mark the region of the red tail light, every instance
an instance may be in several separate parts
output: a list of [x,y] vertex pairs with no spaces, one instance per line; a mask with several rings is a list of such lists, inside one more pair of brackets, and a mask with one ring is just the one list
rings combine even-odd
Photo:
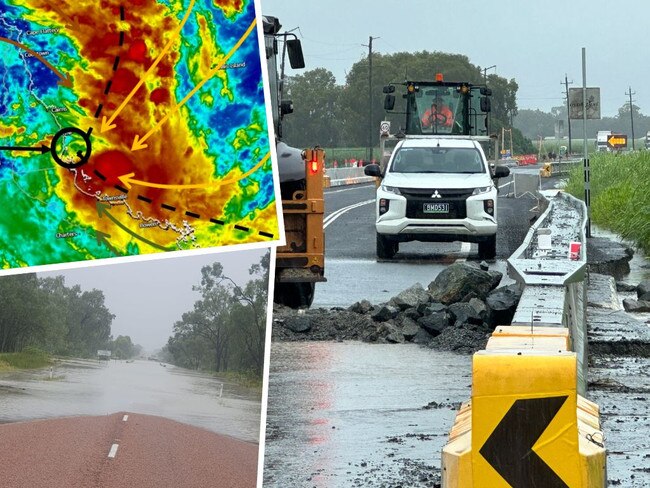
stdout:
[[310,169],[310,173],[313,175],[318,173],[319,169],[319,165],[317,160],[312,160],[309,164]]

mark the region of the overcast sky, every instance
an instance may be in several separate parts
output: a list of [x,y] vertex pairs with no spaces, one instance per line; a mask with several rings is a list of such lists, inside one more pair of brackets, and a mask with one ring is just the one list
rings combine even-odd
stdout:
[[650,2],[643,0],[600,1],[596,0],[501,0],[490,2],[482,0],[405,0],[401,1],[371,0],[261,0],[263,14],[278,16],[285,30],[300,28],[296,33],[302,40],[308,70],[322,66],[333,72],[340,84],[344,83],[347,70],[368,53],[368,36],[381,37],[373,42],[373,50],[386,54],[403,51],[439,51],[466,55],[472,63],[483,68],[495,65],[497,74],[508,79],[515,78],[519,86],[517,107],[550,111],[551,107],[565,103],[562,92],[565,72],[575,88],[582,86],[582,47],[587,49],[587,85],[601,87],[602,116],[613,116],[629,99],[625,94],[631,85],[636,103],[644,114],[650,114],[650,64],[646,58],[649,38]]
[[192,286],[200,283],[202,267],[218,261],[223,265],[225,274],[242,286],[251,278],[247,271],[251,265],[258,262],[267,249],[254,249],[255,250],[221,252],[176,258],[160,259],[129,263],[114,264],[40,273],[40,277],[61,275],[65,276],[67,286],[78,284],[85,290],[99,289],[104,292],[106,305],[115,316],[112,326],[112,336],[129,335],[134,343],[140,344],[149,352],[162,347],[172,333],[173,323],[180,319],[183,313],[190,310],[200,295],[192,290]]

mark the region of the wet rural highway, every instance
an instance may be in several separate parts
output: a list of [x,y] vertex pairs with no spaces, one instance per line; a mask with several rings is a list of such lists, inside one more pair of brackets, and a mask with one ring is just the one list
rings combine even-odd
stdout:
[[[471,396],[471,356],[430,349],[412,344],[370,344],[359,342],[272,342],[265,458],[264,487],[300,488],[359,487],[437,487],[440,480],[440,455],[460,404]],[[350,186],[326,191],[326,275],[329,282],[317,284],[313,308],[347,307],[364,298],[375,304],[384,302],[419,281],[425,288],[447,265],[464,260],[478,262],[476,247],[454,243],[409,243],[402,246],[393,260],[378,262],[375,256],[374,205],[365,202],[373,199],[373,185]],[[625,376],[648,364],[645,358],[604,359],[598,357],[589,379],[598,383],[588,396],[601,404],[603,424],[608,438],[608,476],[611,486],[641,487],[650,486],[650,473],[644,465],[650,457],[650,443],[641,433],[647,424],[647,387],[627,382]],[[497,258],[489,268],[506,273],[505,261],[521,243],[528,228],[531,208],[537,204],[530,196],[500,199]],[[642,260],[626,280],[633,284],[650,277]],[[610,364],[631,363],[634,367],[618,373],[616,369],[609,369]],[[553,188],[558,180],[543,180],[543,188]],[[504,275],[502,285],[512,281]],[[641,383],[648,374],[641,372]],[[532,173],[540,168],[523,170]]]
[[0,375],[0,478],[2,487],[152,487],[215,486],[215,480],[220,480],[219,486],[254,488],[257,471],[260,399],[256,393],[225,381],[221,397],[221,382],[213,377],[150,361],[118,362],[66,361],[49,370],[7,372]]

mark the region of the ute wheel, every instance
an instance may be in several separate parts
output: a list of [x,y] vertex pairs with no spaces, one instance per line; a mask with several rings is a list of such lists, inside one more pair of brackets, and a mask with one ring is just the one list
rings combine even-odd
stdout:
[[496,235],[491,236],[486,240],[478,243],[478,254],[480,259],[494,259],[496,256]]
[[313,301],[315,290],[315,283],[306,282],[292,283],[276,282],[274,292],[274,302],[280,304],[293,308],[310,307]]
[[377,234],[376,247],[376,251],[378,259],[392,259],[398,251],[399,247],[399,243],[391,238],[384,236],[380,234]]

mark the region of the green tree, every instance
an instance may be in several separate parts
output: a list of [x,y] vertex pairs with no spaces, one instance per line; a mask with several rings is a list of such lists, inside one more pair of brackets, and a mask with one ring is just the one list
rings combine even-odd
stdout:
[[336,84],[335,76],[329,71],[323,68],[318,68],[290,78],[285,82],[294,106],[294,113],[284,118],[283,123],[284,136],[288,143],[296,147],[311,147],[318,145],[329,147],[336,146],[340,143],[341,128],[339,100],[342,88]]
[[173,335],[168,341],[166,351],[175,364],[186,367],[211,369],[217,371],[229,371],[252,372],[259,376],[263,369],[268,281],[270,253],[266,253],[261,260],[249,269],[251,279],[243,286],[224,274],[223,266],[218,261],[201,269],[202,276],[200,284],[194,287],[202,295],[190,311],[185,313],[180,320],[174,324]]

